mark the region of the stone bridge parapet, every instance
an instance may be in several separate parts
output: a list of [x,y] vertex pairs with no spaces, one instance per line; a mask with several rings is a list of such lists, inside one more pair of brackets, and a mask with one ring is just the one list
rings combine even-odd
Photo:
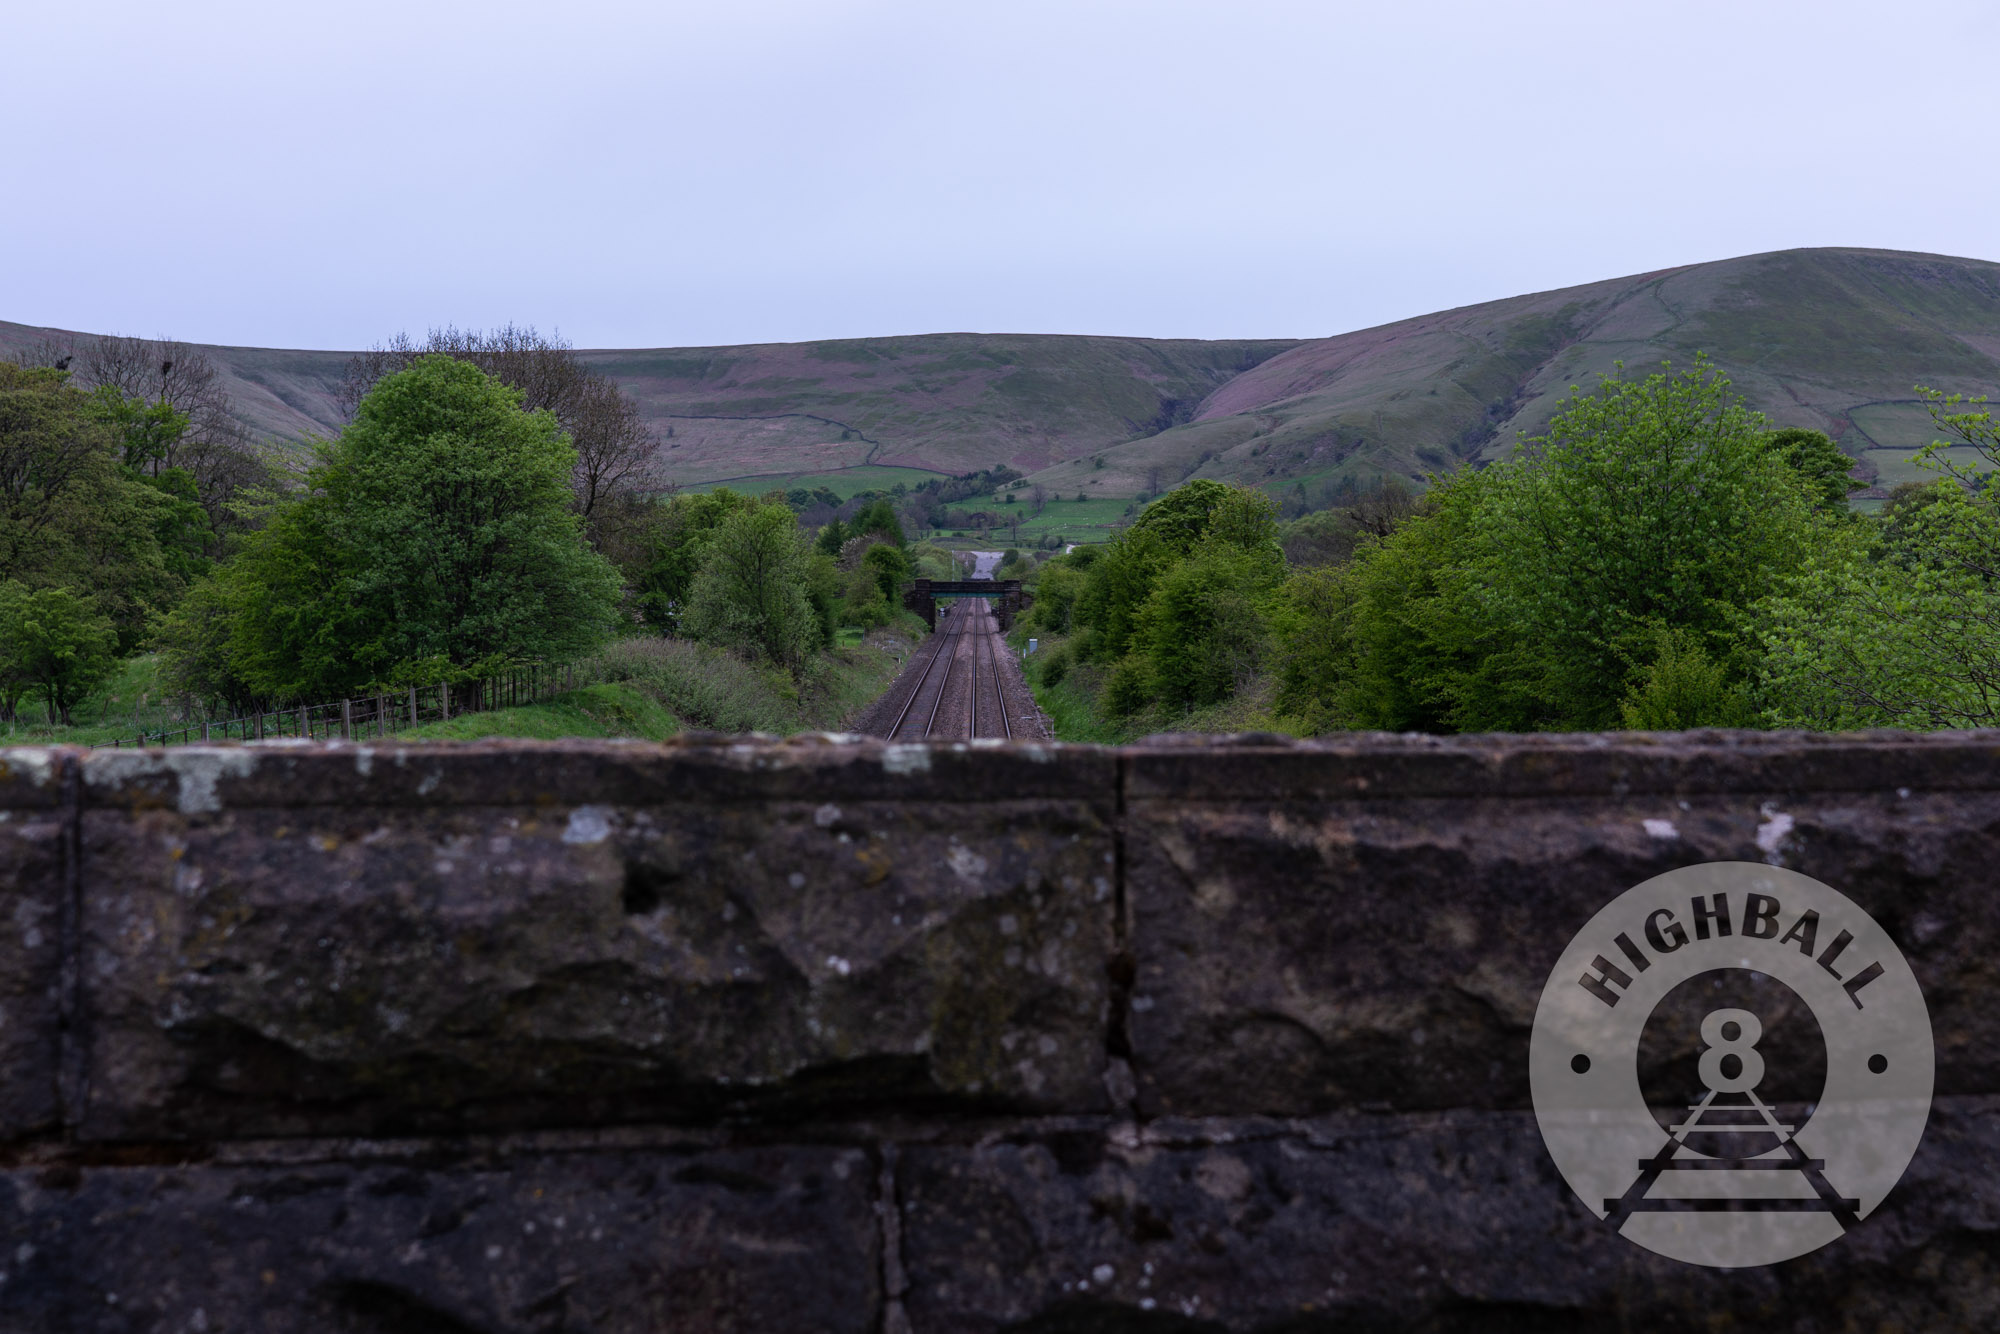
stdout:
[[[597,1331],[1177,1331],[1990,1328],[2000,1244],[2000,735],[1691,734],[1540,737],[1157,738],[1132,747],[710,737],[631,743],[305,744],[0,753],[0,1141],[0,1330]],[[1939,1094],[1924,1148],[1881,1210],[1832,1247],[1767,1271],[1700,1270],[1617,1239],[1568,1192],[1542,1147],[1528,1101],[1527,1039],[1542,981],[1576,929],[1617,893],[1673,867],[1722,859],[1782,864],[1834,885],[1890,929],[1930,998]]]

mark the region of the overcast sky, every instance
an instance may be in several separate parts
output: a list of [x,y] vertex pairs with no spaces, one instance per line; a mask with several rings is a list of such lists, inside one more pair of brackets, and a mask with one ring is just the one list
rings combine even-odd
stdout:
[[586,346],[689,345],[961,330],[1221,337],[1329,335],[1426,311],[1696,261],[1795,246],[1858,245],[2000,259],[2000,190],[1990,72],[2000,5],[1927,0],[1880,3],[1294,3],[1237,4],[791,0],[516,3],[17,3],[5,17],[6,199],[0,206],[0,320],[227,343],[350,348],[438,324],[532,323]]

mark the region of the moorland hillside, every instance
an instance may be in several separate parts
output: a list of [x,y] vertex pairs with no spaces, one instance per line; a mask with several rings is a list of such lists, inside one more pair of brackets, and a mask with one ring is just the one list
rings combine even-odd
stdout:
[[[1932,431],[1913,384],[1977,393],[2000,391],[2000,263],[1892,251],[1812,248],[1698,264],[1476,305],[1316,340],[1222,341],[962,333],[723,347],[584,351],[583,360],[632,394],[656,436],[664,475],[686,486],[899,466],[954,474],[1004,463],[1061,492],[1120,498],[1200,475],[1283,491],[1388,474],[1417,476],[1500,453],[1544,424],[1569,390],[1622,362],[1633,372],[1707,352],[1753,404],[1779,423],[1823,429],[1861,464],[1861,476],[1893,482]],[[283,443],[338,429],[345,352],[208,346],[237,413],[258,436]],[[23,352],[56,331],[0,322],[0,358]]]

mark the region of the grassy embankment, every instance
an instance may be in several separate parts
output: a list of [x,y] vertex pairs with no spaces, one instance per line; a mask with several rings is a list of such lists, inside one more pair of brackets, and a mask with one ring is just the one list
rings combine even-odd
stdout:
[[[638,639],[623,641],[579,669],[598,681],[536,704],[463,715],[397,734],[397,740],[470,739],[485,737],[662,739],[685,729],[777,733],[836,729],[884,691],[922,634],[921,622],[904,613],[894,625],[868,632],[843,631],[836,647],[811,666],[801,681],[711,647],[678,640]],[[70,726],[49,726],[39,702],[23,700],[20,719],[0,732],[0,743],[15,745],[92,745],[188,725],[188,717],[161,687],[157,656],[145,655],[127,660],[106,687],[77,707]]]
[[[1124,719],[1112,716],[1103,704],[1104,689],[1110,673],[1104,665],[1076,661],[1071,636],[1040,640],[1037,651],[1024,660],[1024,674],[1039,706],[1049,718],[1058,740],[1115,744],[1162,732],[1232,733],[1262,731],[1306,735],[1297,724],[1273,713],[1270,707],[1274,684],[1269,675],[1258,677],[1221,704],[1175,713],[1156,707]],[[1008,638],[1018,647],[1025,647],[1028,632],[1017,629]]]
[[608,679],[538,704],[467,715],[400,734],[405,740],[464,739],[494,736],[546,738],[583,737],[661,739],[684,729],[737,733],[836,730],[884,691],[923,628],[906,613],[896,624],[869,632],[843,631],[834,649],[813,664],[800,682],[779,671],[751,664],[723,650],[682,640],[636,639],[617,644],[583,669]]

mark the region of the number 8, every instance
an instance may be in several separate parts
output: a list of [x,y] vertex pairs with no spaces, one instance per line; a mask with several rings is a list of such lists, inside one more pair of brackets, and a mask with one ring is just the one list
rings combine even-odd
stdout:
[[[1765,1060],[1754,1048],[1761,1035],[1761,1025],[1755,1014],[1741,1009],[1727,1008],[1713,1011],[1702,1020],[1700,1031],[1707,1047],[1699,1058],[1698,1071],[1702,1084],[1716,1093],[1745,1093],[1755,1088],[1765,1074]],[[1723,1069],[1724,1057],[1734,1056],[1739,1063],[1736,1075],[1725,1075]],[[1733,1034],[1725,1033],[1732,1025],[1737,1031]]]

